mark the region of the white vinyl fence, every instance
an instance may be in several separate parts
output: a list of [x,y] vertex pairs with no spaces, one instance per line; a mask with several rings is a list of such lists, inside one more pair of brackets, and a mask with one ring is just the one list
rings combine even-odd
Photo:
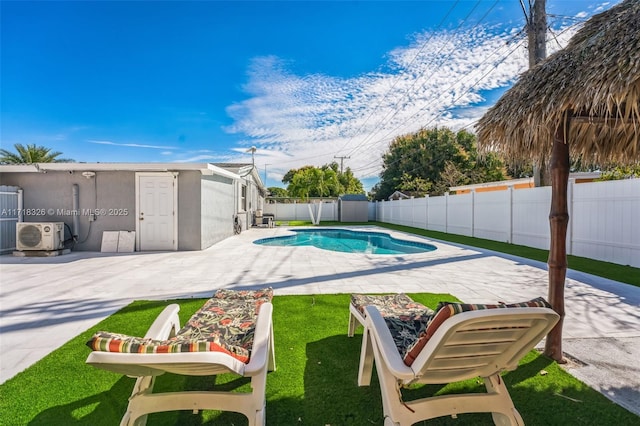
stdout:
[[[295,202],[291,203],[265,203],[264,208],[264,214],[274,214],[277,221],[312,221],[320,216],[319,221],[335,221],[339,220],[338,213],[338,201],[323,201],[325,202],[299,203]],[[311,216],[313,213],[313,219]]]
[[[378,202],[373,203],[376,207],[370,210],[370,219],[382,222],[494,240],[543,249],[549,249],[550,240],[549,217],[551,197],[551,187],[483,192]],[[575,184],[570,180],[568,196],[570,218],[567,237],[567,250],[568,254],[625,265],[640,267],[640,179],[623,180]]]

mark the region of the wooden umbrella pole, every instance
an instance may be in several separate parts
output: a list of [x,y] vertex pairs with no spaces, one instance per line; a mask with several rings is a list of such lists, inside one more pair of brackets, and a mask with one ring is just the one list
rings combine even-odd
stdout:
[[563,123],[559,125],[554,133],[552,152],[550,164],[552,187],[551,209],[549,217],[550,225],[550,248],[548,262],[549,284],[549,301],[555,311],[560,315],[560,319],[556,326],[548,334],[545,345],[545,354],[558,362],[563,362],[562,341],[562,330],[565,311],[564,290],[567,265],[566,238],[569,218],[567,196],[569,172],[569,154],[568,135],[570,123],[569,115],[565,115]]

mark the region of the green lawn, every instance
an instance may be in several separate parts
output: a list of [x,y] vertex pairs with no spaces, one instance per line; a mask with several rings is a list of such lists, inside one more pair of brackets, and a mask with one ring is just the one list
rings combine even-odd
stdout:
[[[361,339],[361,334],[347,338],[349,294],[306,296],[274,296],[274,326],[277,370],[267,376],[267,425],[381,425],[383,421],[380,393],[375,373],[370,387],[358,387],[356,383]],[[138,301],[130,305],[64,345],[25,371],[0,386],[0,425],[116,425],[124,412],[135,379],[97,369],[83,364],[90,350],[84,344],[97,329],[142,335],[167,302]],[[526,356],[517,370],[503,375],[515,404],[528,425],[578,424],[582,425],[637,424],[638,417],[613,403],[574,378],[544,356],[533,352]],[[246,419],[239,414],[208,412],[196,414],[189,412],[172,412],[150,415],[148,425],[246,425]],[[228,375],[218,378],[165,375],[157,379],[156,390],[193,390],[210,389],[213,385],[240,391],[247,388],[249,381]],[[475,379],[455,385],[423,387],[406,391],[405,399],[417,398],[424,393],[473,391],[482,387]],[[429,421],[428,425],[492,425],[490,414],[460,415],[457,420],[442,418]],[[176,301],[181,305],[180,315],[182,323],[205,302],[202,298]],[[441,300],[456,300],[450,295],[412,294],[413,298],[433,308]],[[549,374],[540,375],[543,369]]]

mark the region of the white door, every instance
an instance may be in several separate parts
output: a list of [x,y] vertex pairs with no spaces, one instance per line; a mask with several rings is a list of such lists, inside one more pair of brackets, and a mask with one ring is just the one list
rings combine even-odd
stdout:
[[169,174],[145,174],[139,173],[137,177],[138,221],[137,231],[138,237],[138,249],[142,251],[163,250],[177,250],[176,234],[177,222],[176,205],[177,193],[176,176]]

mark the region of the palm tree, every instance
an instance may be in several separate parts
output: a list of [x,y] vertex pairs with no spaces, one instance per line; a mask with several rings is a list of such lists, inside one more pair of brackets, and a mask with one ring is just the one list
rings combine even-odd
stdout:
[[27,144],[26,147],[21,144],[15,144],[14,146],[17,153],[12,152],[4,149],[0,149],[0,163],[7,164],[21,164],[61,162],[74,162],[74,160],[56,158],[63,154],[56,151],[52,152],[51,149],[44,146],[37,146],[34,144]]

